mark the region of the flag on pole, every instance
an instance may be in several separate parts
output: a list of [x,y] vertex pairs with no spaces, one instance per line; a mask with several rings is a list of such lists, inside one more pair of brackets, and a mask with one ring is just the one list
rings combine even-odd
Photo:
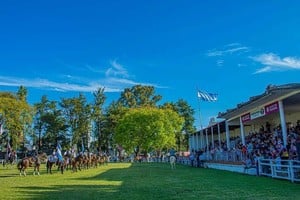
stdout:
[[204,101],[214,102],[217,101],[218,97],[217,99],[217,94],[209,93],[205,91],[200,91],[199,89],[198,94],[198,98]]
[[61,151],[62,149],[60,144],[58,142],[57,147],[57,157],[59,161],[62,161],[63,159]]

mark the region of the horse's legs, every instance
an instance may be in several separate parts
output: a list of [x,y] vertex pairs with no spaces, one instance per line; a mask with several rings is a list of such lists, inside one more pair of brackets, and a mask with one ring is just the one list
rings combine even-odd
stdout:
[[39,176],[40,176],[39,170],[39,166],[36,166],[35,165],[33,175],[35,176],[37,172],[38,177]]
[[39,177],[40,175],[40,169],[39,171],[40,166],[37,166],[37,173]]
[[52,173],[52,166],[54,164],[49,161],[47,161],[47,173],[53,174]]

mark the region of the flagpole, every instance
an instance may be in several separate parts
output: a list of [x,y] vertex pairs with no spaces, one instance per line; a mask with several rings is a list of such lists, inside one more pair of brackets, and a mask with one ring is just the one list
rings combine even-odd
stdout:
[[[206,101],[209,102],[216,102],[218,98],[216,93],[211,93],[201,90],[200,91],[197,87],[198,91],[197,95],[198,93],[199,108],[200,124],[200,128],[201,128],[200,132],[201,136],[201,143],[202,141],[201,147],[205,146],[202,144],[204,144],[203,139],[204,139],[202,123],[201,117],[200,106],[200,100]],[[207,133],[207,128],[206,131],[206,140],[207,154],[209,151],[209,147]],[[213,144],[213,141],[212,142]]]
[[198,95],[199,90],[197,87],[197,92],[198,106],[199,117],[200,131],[200,145],[201,149],[203,145],[203,140],[202,142],[203,136],[203,129],[202,131],[203,127],[202,123],[201,108],[200,97]]

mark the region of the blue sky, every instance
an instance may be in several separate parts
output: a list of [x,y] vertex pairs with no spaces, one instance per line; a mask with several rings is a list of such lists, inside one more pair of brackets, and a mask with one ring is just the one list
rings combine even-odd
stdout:
[[[299,82],[300,78],[300,26],[299,1],[269,1],[265,0],[243,1],[181,1],[177,0],[153,1],[50,1],[20,1],[13,0],[0,2],[0,91],[16,91],[20,85],[28,87],[28,99],[31,104],[38,102],[44,93],[50,100],[58,100],[62,97],[78,96],[79,92],[84,92],[88,98],[99,87],[106,87],[107,103],[117,99],[124,88],[139,84],[152,85],[156,87],[157,93],[163,96],[162,102],[175,102],[181,98],[185,99],[195,109],[196,127],[200,127],[199,110],[201,110],[202,125],[207,126],[209,118],[236,106],[239,103],[247,101],[249,97],[263,93],[268,84],[276,85]],[[201,102],[199,107],[196,88],[218,94],[218,102]]]

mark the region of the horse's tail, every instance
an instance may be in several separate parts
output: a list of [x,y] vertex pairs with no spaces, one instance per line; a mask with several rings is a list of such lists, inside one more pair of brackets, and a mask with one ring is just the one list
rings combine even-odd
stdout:
[[17,167],[20,171],[22,168],[22,164],[23,160],[20,160],[17,165]]

